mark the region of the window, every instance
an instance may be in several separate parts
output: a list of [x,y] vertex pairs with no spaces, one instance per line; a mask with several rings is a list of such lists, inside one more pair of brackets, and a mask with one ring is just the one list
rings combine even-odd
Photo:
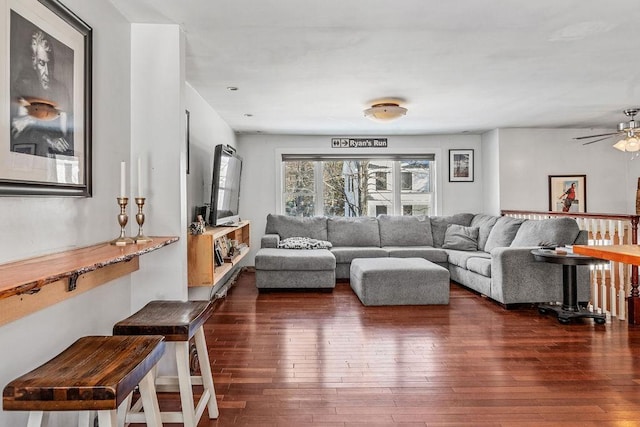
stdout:
[[413,159],[378,157],[359,157],[347,159],[328,156],[283,155],[283,211],[286,215],[299,216],[311,216],[318,215],[352,217],[363,216],[374,216],[384,213],[399,215],[433,215],[435,195],[433,191],[432,180],[434,159],[432,155],[417,156]]
[[375,212],[376,216],[378,215],[387,214],[387,206],[385,205],[377,205],[375,208]]
[[315,191],[315,167],[314,162],[308,161],[299,161],[297,162],[285,162],[284,167],[284,211],[286,215],[293,216],[313,216],[315,211],[316,196]]
[[401,177],[402,181],[401,182],[402,186],[401,189],[404,190],[412,190],[412,179],[413,175],[412,172],[408,172],[404,171],[402,172],[401,173]]
[[376,190],[380,191],[381,190],[387,190],[387,173],[385,172],[375,172],[375,184]]

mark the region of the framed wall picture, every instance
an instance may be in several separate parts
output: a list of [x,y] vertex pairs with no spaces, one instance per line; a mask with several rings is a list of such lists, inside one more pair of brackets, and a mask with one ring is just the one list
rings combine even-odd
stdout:
[[0,30],[0,53],[7,63],[6,73],[0,72],[0,181],[0,195],[91,196],[92,185],[91,172],[91,103],[92,29],[72,12],[56,0],[8,0],[0,12],[2,21],[10,24]]
[[587,212],[586,199],[586,175],[548,175],[549,185],[549,211],[558,212],[570,212],[583,213]]
[[449,182],[474,182],[474,149],[451,149],[449,152]]
[[189,174],[190,172],[190,114],[189,110],[185,110],[185,130],[186,152],[186,173]]

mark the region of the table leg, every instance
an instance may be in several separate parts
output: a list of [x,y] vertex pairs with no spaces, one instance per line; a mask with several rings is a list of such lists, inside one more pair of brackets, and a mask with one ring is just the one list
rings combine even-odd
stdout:
[[563,300],[562,309],[568,311],[580,311],[577,303],[577,291],[576,280],[577,282],[576,265],[563,265]]
[[556,312],[559,322],[564,324],[569,323],[572,318],[593,318],[597,324],[605,324],[607,315],[590,312],[585,309],[579,307],[577,299],[577,270],[575,265],[562,265],[563,269],[563,301],[561,306],[541,304],[537,308],[542,315],[549,311]]

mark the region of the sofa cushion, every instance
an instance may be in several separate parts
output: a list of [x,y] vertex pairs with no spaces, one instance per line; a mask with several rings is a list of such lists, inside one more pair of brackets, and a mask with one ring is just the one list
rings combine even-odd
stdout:
[[335,256],[337,264],[350,263],[353,259],[360,258],[385,258],[389,256],[384,249],[377,247],[334,247],[330,251]]
[[498,219],[490,232],[483,251],[489,252],[497,247],[508,247],[514,239],[516,234],[522,223],[527,220],[524,219],[503,216]]
[[574,219],[570,218],[552,218],[540,220],[531,220],[527,221],[521,225],[510,247],[547,246],[559,246],[570,245],[574,243],[579,233],[579,227]]
[[467,260],[467,269],[472,272],[479,274],[486,277],[491,277],[491,259],[489,258],[472,257]]
[[491,255],[485,252],[475,251],[446,250],[448,256],[448,260],[449,264],[457,266],[462,268],[467,269],[467,263],[469,259],[474,258],[480,258],[491,259]]
[[255,266],[256,270],[283,270],[316,271],[335,270],[336,264],[336,258],[328,249],[312,250],[284,249],[266,248],[262,248],[256,253],[255,260]]
[[338,217],[331,217],[327,222],[328,240],[332,243],[334,247],[369,247],[373,246],[380,247],[380,233],[377,219],[370,217],[342,218]]
[[291,249],[328,249],[332,247],[332,244],[328,241],[313,239],[306,237],[289,237],[291,238],[284,239],[279,242],[277,246],[278,248]]
[[415,246],[399,247],[387,246],[383,248],[387,253],[389,257],[402,258],[422,258],[435,263],[447,263],[448,257],[446,251],[440,248],[436,248],[428,246]]
[[447,226],[444,241],[442,247],[444,249],[453,249],[467,251],[476,251],[478,248],[478,239],[479,227],[467,227],[455,224],[451,224]]
[[294,217],[290,216],[269,214],[267,217],[267,221],[265,234],[278,234],[283,239],[294,237],[307,237],[320,240],[328,240],[327,235],[327,217]]
[[471,227],[479,227],[478,246],[478,250],[484,251],[486,243],[491,230],[499,218],[500,217],[481,214],[476,214],[473,218],[470,224]]
[[380,233],[381,246],[433,246],[433,239],[431,229],[431,223],[428,217],[424,216],[402,216],[380,215],[377,217]]
[[450,224],[456,224],[465,226],[469,226],[474,215],[470,213],[462,213],[446,217],[442,217],[436,216],[430,217],[431,229],[433,237],[434,247],[442,247],[447,227]]

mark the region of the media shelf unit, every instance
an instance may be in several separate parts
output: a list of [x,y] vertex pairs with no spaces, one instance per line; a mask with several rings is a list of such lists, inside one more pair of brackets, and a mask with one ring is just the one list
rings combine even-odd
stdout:
[[[250,245],[250,221],[242,221],[237,226],[207,227],[205,233],[198,235],[187,235],[188,287],[206,286],[211,287],[216,286],[225,276],[229,272],[249,253]],[[227,260],[220,266],[215,266],[215,241],[225,238],[237,241],[239,245],[245,245],[240,250],[238,255],[234,256],[231,261]]]

